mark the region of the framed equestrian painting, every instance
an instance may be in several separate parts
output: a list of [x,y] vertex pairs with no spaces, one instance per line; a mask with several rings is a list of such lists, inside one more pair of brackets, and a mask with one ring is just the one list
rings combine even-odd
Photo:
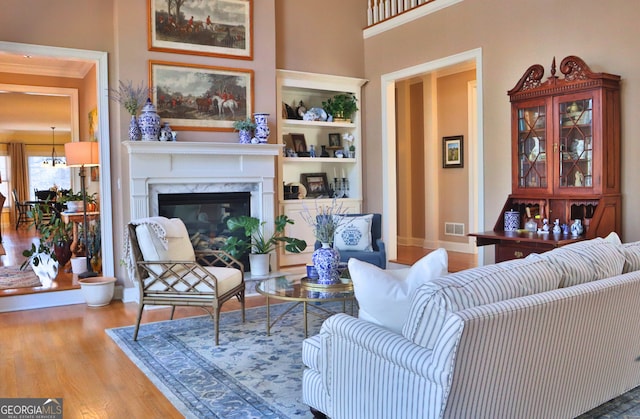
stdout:
[[253,60],[253,31],[252,18],[253,0],[182,0],[178,1],[160,0],[148,0],[148,50],[167,52]]
[[168,122],[173,129],[182,130],[233,131],[233,121],[246,119],[252,115],[254,99],[254,71],[249,69],[238,69],[159,61],[150,60],[149,65],[149,79],[153,95],[152,99],[163,122]]

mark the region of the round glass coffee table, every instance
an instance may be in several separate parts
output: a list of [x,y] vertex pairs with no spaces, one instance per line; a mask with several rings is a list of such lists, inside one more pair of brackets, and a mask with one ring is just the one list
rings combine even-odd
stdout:
[[[281,276],[260,281],[256,286],[256,291],[266,297],[267,322],[266,327],[269,336],[272,327],[293,309],[301,304],[303,305],[304,335],[308,337],[308,314],[326,317],[337,313],[314,303],[322,303],[336,301],[342,301],[342,312],[346,312],[348,301],[350,306],[350,314],[353,315],[354,295],[351,279],[341,279],[341,284],[331,285],[320,285],[316,282],[306,277]],[[270,303],[271,299],[294,302],[282,314],[272,321],[270,314]]]

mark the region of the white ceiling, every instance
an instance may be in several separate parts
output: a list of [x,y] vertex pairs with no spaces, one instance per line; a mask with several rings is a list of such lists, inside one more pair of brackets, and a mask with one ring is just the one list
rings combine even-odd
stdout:
[[[1,88],[0,93],[0,133],[17,133],[27,131],[34,132],[51,131],[52,126],[56,126],[56,132],[71,132],[71,106],[69,96],[52,93],[31,92],[21,88],[19,92]],[[81,60],[66,60],[41,56],[27,56],[12,54],[0,51],[0,72],[7,73],[35,75],[57,77],[83,78],[94,64],[90,62]]]

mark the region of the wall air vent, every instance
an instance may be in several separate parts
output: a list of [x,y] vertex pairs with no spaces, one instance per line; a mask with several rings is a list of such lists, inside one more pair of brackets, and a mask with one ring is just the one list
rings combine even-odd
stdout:
[[464,224],[462,223],[445,222],[445,235],[460,236],[464,236],[465,234],[464,230],[465,232]]

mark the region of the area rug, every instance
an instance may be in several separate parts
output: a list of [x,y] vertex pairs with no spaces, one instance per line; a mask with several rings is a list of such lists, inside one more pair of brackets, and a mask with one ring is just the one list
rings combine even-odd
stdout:
[[[240,311],[221,313],[220,345],[215,347],[213,323],[209,315],[141,325],[137,342],[132,341],[134,326],[106,330],[108,334],[128,356],[152,381],[186,418],[293,418],[310,417],[309,408],[302,401],[301,394],[303,365],[301,359],[301,346],[304,336],[301,305],[283,317],[271,330],[271,336],[266,336],[266,307],[246,309],[246,323],[242,324]],[[322,319],[309,314],[309,336],[319,332]],[[271,320],[275,319],[290,305],[286,304],[271,305]],[[342,303],[323,303],[322,307],[336,311],[342,307]]]
[[[304,338],[301,308],[294,309],[272,328],[271,336],[266,335],[266,308],[247,309],[247,322],[242,325],[240,311],[221,313],[220,346],[215,347],[212,321],[208,315],[141,325],[137,343],[132,340],[133,326],[106,330],[108,334],[128,356],[150,379],[186,418],[292,418],[311,417],[308,407],[301,401],[302,383],[301,343]],[[580,419],[597,418],[640,418],[640,391],[639,387],[581,416]],[[319,332],[322,319],[309,315],[309,335]],[[289,304],[272,306],[272,320],[281,314]],[[336,310],[342,306],[337,304],[325,306]]]
[[0,267],[0,289],[5,289],[29,287],[38,287],[42,285],[36,274],[30,268],[22,270],[17,266],[10,266],[4,267]]

